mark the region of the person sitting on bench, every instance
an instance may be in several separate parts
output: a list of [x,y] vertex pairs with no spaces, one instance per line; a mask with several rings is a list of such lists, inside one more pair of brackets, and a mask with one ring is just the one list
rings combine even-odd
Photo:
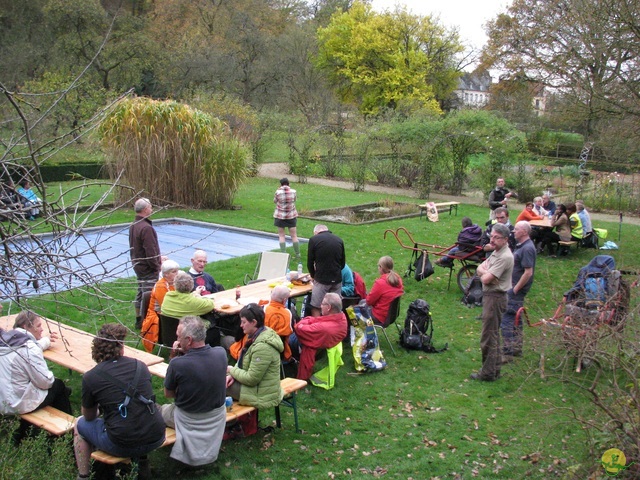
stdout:
[[[91,449],[98,449],[115,456],[140,458],[138,478],[150,478],[149,465],[145,455],[164,444],[166,426],[161,414],[157,411],[151,381],[151,375],[146,365],[137,359],[124,356],[124,341],[127,331],[126,327],[120,324],[111,323],[102,325],[92,344],[92,358],[98,364],[82,376],[82,416],[78,418],[74,430],[74,440],[76,461],[79,473],[77,479],[89,478],[90,472]],[[99,410],[103,413],[103,417],[98,416]]]
[[265,319],[265,314],[263,309],[255,303],[250,303],[240,311],[241,327],[244,333],[248,337],[241,351],[236,365],[227,367],[226,387],[228,395],[239,401],[240,405],[248,405],[261,409],[278,406],[283,398],[283,392],[280,385],[280,370],[281,354],[284,349],[280,336],[272,329],[264,325]]
[[161,412],[166,425],[176,429],[176,441],[171,452],[171,458],[191,466],[198,466],[212,463],[217,460],[226,425],[226,409],[225,404],[227,355],[223,347],[211,347],[205,343],[205,326],[202,320],[194,316],[186,316],[181,319],[177,329],[177,339],[173,346],[172,355],[164,382],[165,398],[175,398],[175,403],[162,405]]
[[18,414],[27,413],[46,406],[51,406],[68,414],[73,414],[69,398],[71,391],[62,380],[56,379],[48,367],[43,355],[43,350],[48,349],[52,341],[57,340],[57,334],[53,331],[50,337],[43,336],[42,318],[33,312],[24,310],[16,316],[13,330],[7,331],[0,329],[0,382],[3,386],[0,390],[0,414]]

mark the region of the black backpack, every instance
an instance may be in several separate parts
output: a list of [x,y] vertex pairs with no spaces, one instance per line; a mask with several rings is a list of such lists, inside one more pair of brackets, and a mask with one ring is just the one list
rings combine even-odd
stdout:
[[469,282],[465,288],[464,295],[462,299],[463,304],[470,308],[477,306],[482,306],[482,298],[483,294],[482,287],[482,283],[478,275],[474,275]]
[[442,349],[437,349],[432,345],[433,331],[433,324],[429,305],[425,300],[417,299],[409,305],[405,321],[404,328],[400,334],[400,338],[399,342],[401,346],[409,350],[420,350],[427,353],[439,353],[449,348],[447,343]]

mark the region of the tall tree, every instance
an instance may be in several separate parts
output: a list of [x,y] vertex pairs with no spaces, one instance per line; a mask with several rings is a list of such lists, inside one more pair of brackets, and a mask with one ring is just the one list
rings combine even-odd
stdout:
[[640,70],[638,63],[640,52],[640,0],[515,0],[506,13],[500,15],[488,24],[489,41],[483,55],[483,64],[511,72],[524,72],[532,79],[555,89],[571,101],[572,114],[583,119],[584,133],[588,136],[593,136],[598,127],[597,121],[612,115],[640,115]]
[[464,50],[455,33],[449,34],[430,17],[412,16],[402,9],[380,14],[373,11],[370,5],[356,1],[348,12],[334,14],[328,26],[318,30],[319,52],[316,62],[319,67],[326,71],[343,100],[355,102],[364,114],[377,114],[386,109],[395,109],[399,104],[407,102],[416,104],[434,112],[440,112],[438,97],[446,98],[456,86],[456,76],[454,57]]

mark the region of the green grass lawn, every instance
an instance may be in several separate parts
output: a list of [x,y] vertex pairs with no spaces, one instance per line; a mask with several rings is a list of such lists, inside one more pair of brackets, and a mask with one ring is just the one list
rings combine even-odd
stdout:
[[[187,478],[263,479],[361,478],[378,477],[403,479],[450,478],[586,478],[588,470],[597,466],[608,442],[606,436],[592,448],[590,433],[572,419],[572,409],[584,415],[602,415],[563,378],[582,383],[592,380],[594,372],[573,373],[570,363],[561,364],[566,352],[552,331],[525,327],[525,355],[515,363],[502,368],[503,378],[490,384],[467,380],[481,365],[479,308],[469,309],[460,303],[461,295],[453,279],[449,289],[447,270],[436,267],[436,274],[421,282],[406,278],[399,322],[403,321],[409,302],[420,297],[430,302],[435,327],[434,338],[436,348],[448,343],[448,350],[439,354],[410,353],[395,346],[398,356],[393,356],[383,337],[380,341],[389,365],[385,371],[353,376],[353,358],[348,348],[333,391],[309,388],[297,396],[302,434],[294,432],[292,411],[283,407],[283,430],[225,442],[217,463]],[[407,228],[419,242],[448,245],[454,242],[464,215],[483,225],[488,215],[488,209],[460,204],[458,216],[441,215],[438,224],[414,218],[364,225],[329,224],[330,229],[345,240],[348,264],[363,276],[369,288],[377,275],[376,262],[381,255],[392,255],[401,274],[406,270],[411,254],[392,238],[382,239],[386,229]],[[76,292],[31,301],[32,307],[94,333],[99,324],[116,319],[132,327],[135,286],[130,278],[103,287],[104,298]],[[234,203],[240,209],[220,211],[162,210],[154,218],[179,217],[273,232],[272,201],[277,181],[257,178],[242,186]],[[579,269],[597,253],[593,250],[574,250],[569,258],[539,258],[533,287],[526,302],[532,322],[551,317],[564,291],[571,286]],[[297,184],[299,209],[310,210],[386,200],[417,202],[412,198]],[[221,283],[231,286],[241,283],[245,273],[254,271],[257,255],[208,264],[207,270]],[[618,251],[611,252],[620,268],[635,269],[638,263],[640,227],[624,225]],[[168,447],[151,454],[152,468],[157,479],[172,479],[181,468],[171,460]],[[58,376],[68,379],[74,391],[74,405],[79,412],[80,376],[56,369]],[[120,223],[132,220],[132,211],[118,211],[99,223]],[[315,221],[299,218],[298,235],[310,237]],[[274,423],[273,410],[259,412],[263,427]],[[626,329],[628,335],[636,335],[635,311]],[[540,377],[540,353],[546,354],[545,378]],[[396,346],[398,336],[394,325],[387,332]],[[617,233],[617,224],[596,224]],[[156,378],[156,393],[161,393],[161,382]],[[43,459],[34,459],[34,468]]]

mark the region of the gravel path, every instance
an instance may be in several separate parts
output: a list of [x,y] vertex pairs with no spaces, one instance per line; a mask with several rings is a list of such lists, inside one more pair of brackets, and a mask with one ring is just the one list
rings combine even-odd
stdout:
[[[284,163],[269,163],[260,165],[259,172],[259,176],[267,178],[275,178],[279,179],[286,176],[292,177],[291,179],[294,183],[296,178],[288,173],[288,164]],[[439,194],[431,194],[430,200],[439,201],[457,201],[461,203],[470,204],[478,206],[486,205],[486,200],[478,196],[458,196]],[[416,192],[412,190],[370,184],[366,184],[365,190],[375,192],[393,195],[401,195],[418,198]],[[351,190],[353,187],[352,183],[344,181],[317,177],[307,177],[307,183],[322,185]],[[619,216],[610,214],[595,212],[590,212],[591,218],[596,221],[619,222]],[[625,215],[622,222],[626,224],[640,225],[640,218],[633,216]],[[519,211],[521,207],[518,207],[510,211]]]

